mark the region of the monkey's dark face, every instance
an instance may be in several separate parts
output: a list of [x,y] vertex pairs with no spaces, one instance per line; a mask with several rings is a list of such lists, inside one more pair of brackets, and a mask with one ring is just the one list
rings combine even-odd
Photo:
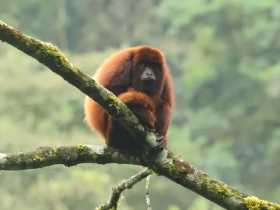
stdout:
[[144,69],[141,75],[140,76],[140,80],[144,82],[146,81],[149,82],[154,82],[156,80],[156,76],[154,70],[147,66],[142,67],[144,68]]
[[136,89],[140,91],[144,92],[150,95],[153,95],[159,92],[161,88],[162,80],[163,78],[161,69],[159,65],[155,64],[140,64],[134,69],[134,73],[132,77],[132,86]]

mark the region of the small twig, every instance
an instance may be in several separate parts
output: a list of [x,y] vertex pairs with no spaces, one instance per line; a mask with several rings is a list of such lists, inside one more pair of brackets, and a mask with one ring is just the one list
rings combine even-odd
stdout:
[[142,180],[151,174],[152,174],[152,171],[149,169],[144,169],[138,173],[125,180],[124,180],[121,182],[116,186],[112,188],[112,192],[108,201],[104,204],[96,208],[96,210],[117,210],[119,200],[122,192],[125,190],[129,189]]
[[152,210],[151,202],[150,197],[150,181],[151,175],[149,175],[148,177],[147,175],[145,189],[146,189],[145,198],[147,206],[147,210]]

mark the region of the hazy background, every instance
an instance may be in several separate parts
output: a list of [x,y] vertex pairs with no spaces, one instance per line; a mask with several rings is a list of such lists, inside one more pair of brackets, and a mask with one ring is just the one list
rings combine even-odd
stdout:
[[[174,80],[177,102],[172,125],[169,131],[169,146],[175,152],[207,172],[241,190],[280,203],[280,62],[280,2],[276,0],[259,1],[255,0],[143,0],[139,1],[133,0],[50,0],[46,1],[32,0],[0,0],[0,19],[30,35],[57,45],[69,56],[70,60],[91,75],[107,56],[121,48],[141,44],[149,44],[163,50],[167,57]],[[43,145],[59,145],[85,143],[95,144],[99,142],[96,137],[83,122],[83,101],[84,95],[37,62],[7,44],[0,43],[0,152],[11,152],[28,151]],[[36,170],[8,172],[0,172],[0,210],[91,210],[107,200],[111,187],[120,180],[131,175],[141,168],[135,166],[101,165],[88,164],[81,166],[68,168],[57,166]],[[153,176],[151,185],[153,210],[218,210],[217,206],[162,177]],[[120,209],[125,210],[145,209],[144,193],[144,181],[127,193],[121,203]]]

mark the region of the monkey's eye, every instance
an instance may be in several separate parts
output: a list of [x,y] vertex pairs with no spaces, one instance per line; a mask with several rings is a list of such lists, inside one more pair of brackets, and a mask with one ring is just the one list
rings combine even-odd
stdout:
[[144,70],[146,66],[144,65],[146,64],[138,64],[138,69],[140,70]]

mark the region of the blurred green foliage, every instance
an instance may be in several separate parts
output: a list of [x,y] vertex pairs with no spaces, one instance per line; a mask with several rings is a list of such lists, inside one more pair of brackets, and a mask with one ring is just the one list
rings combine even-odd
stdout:
[[[56,44],[66,52],[72,62],[80,66],[83,71],[92,74],[107,56],[120,48],[138,44],[149,44],[161,48],[167,56],[174,80],[177,101],[172,126],[169,132],[169,146],[177,154],[205,170],[211,175],[223,180],[239,189],[276,202],[280,202],[280,139],[280,64],[278,60],[280,52],[280,43],[277,39],[280,35],[280,3],[276,0],[259,1],[253,0],[191,0],[187,1],[149,0],[136,1],[90,0],[79,1],[63,0],[50,1],[28,0],[24,1],[18,0],[8,1],[0,0],[0,19],[35,37]],[[28,151],[41,145],[90,144],[99,143],[96,136],[83,124],[83,94],[46,69],[42,65],[8,45],[0,43],[0,86],[0,152],[11,152]],[[38,170],[10,172],[0,172],[0,210],[10,210],[14,209],[61,210],[91,209],[107,200],[112,185],[120,180],[136,172],[139,167],[111,165],[105,166],[85,165],[65,169],[61,165]],[[152,202],[154,209],[173,210],[197,209],[202,210],[216,210],[221,208],[161,177],[152,177]],[[144,209],[144,182],[127,192],[121,202],[121,210]]]

